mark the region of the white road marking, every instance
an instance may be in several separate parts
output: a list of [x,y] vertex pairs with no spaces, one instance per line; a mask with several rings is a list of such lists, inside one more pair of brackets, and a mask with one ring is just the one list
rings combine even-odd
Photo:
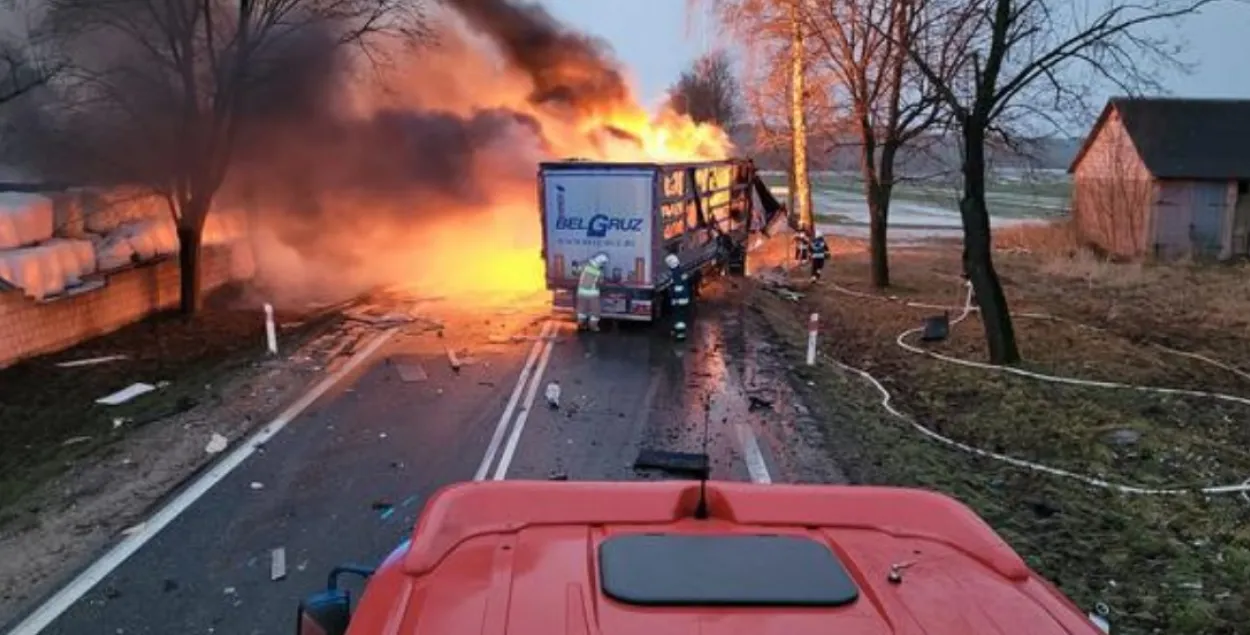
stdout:
[[295,418],[351,373],[397,333],[400,328],[392,328],[382,333],[356,354],[336,372],[319,383],[229,454],[223,457],[205,473],[142,524],[141,528],[127,536],[17,625],[8,635],[36,635],[69,609],[97,584],[153,538],[170,523],[253,454],[258,446],[270,440]]
[[740,422],[736,424],[739,442],[744,455],[746,465],[750,478],[754,483],[767,484],[773,483],[756,437],[750,425]]
[[544,346],[549,350],[551,345],[547,338],[553,331],[554,323],[549,321],[544,324],[539,337],[535,342],[520,373],[516,385],[506,406],[498,421],[497,426],[481,463],[474,477],[475,482],[485,480],[511,422],[512,416],[535,362]]
[[538,387],[541,383],[554,345],[554,341],[546,341],[541,359],[535,372],[526,395],[524,407],[519,413],[517,419],[493,477],[494,480],[503,480],[505,477],[520,440],[529,413],[536,396]]

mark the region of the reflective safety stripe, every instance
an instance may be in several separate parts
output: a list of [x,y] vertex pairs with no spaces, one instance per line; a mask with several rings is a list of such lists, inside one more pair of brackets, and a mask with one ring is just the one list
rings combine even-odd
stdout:
[[673,305],[678,306],[684,306],[689,304],[690,300],[686,298],[673,298]]
[[579,277],[578,290],[579,294],[588,297],[598,296],[598,286],[602,276],[602,271],[598,266],[591,264],[587,264],[582,270]]
[[686,288],[682,285],[678,285],[674,286],[674,293],[684,293],[685,289]]
[[687,325],[683,322],[679,322],[675,324],[675,328],[678,330],[685,330]]

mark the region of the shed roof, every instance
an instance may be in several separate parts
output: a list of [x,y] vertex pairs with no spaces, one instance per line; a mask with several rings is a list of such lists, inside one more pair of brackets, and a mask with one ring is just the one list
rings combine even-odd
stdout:
[[1170,98],[1162,97],[1139,98],[1117,97],[1109,100],[1069,168],[1073,172],[1113,110],[1117,112],[1138,153],[1151,173],[1158,178],[1189,179],[1250,179],[1250,100]]

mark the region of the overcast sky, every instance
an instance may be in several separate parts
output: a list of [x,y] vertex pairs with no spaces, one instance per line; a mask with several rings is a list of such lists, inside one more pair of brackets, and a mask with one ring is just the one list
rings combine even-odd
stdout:
[[[687,19],[686,0],[541,0],[557,17],[578,28],[607,40],[630,71],[641,97],[650,105],[661,99],[665,90],[693,58],[723,42],[704,21]],[[1199,65],[1191,76],[1175,73],[1165,79],[1166,87],[1176,96],[1229,97],[1250,98],[1250,6],[1228,1],[1208,7],[1178,26],[1188,45],[1187,59]]]

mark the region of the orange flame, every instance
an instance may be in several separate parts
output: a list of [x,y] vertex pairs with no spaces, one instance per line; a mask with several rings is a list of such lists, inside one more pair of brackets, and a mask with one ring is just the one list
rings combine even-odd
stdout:
[[[445,200],[403,202],[413,207],[408,223],[372,225],[366,236],[348,236],[361,264],[353,269],[325,267],[298,257],[289,249],[274,250],[267,263],[264,249],[258,253],[258,266],[285,289],[324,288],[327,278],[348,286],[395,284],[482,305],[543,289],[544,281],[536,177],[538,161],[577,158],[603,161],[668,162],[728,158],[734,149],[725,131],[713,125],[701,124],[668,109],[649,114],[634,96],[601,98],[588,110],[532,103],[535,87],[528,75],[509,67],[487,39],[471,32],[454,16],[445,16],[439,44],[407,65],[402,65],[383,91],[362,83],[352,91],[353,110],[363,118],[391,108],[446,112],[463,117],[498,108],[528,119],[538,131],[497,141],[473,156],[473,178],[491,203],[476,207]],[[370,218],[367,201],[343,201],[339,204],[356,206],[362,219]]]

